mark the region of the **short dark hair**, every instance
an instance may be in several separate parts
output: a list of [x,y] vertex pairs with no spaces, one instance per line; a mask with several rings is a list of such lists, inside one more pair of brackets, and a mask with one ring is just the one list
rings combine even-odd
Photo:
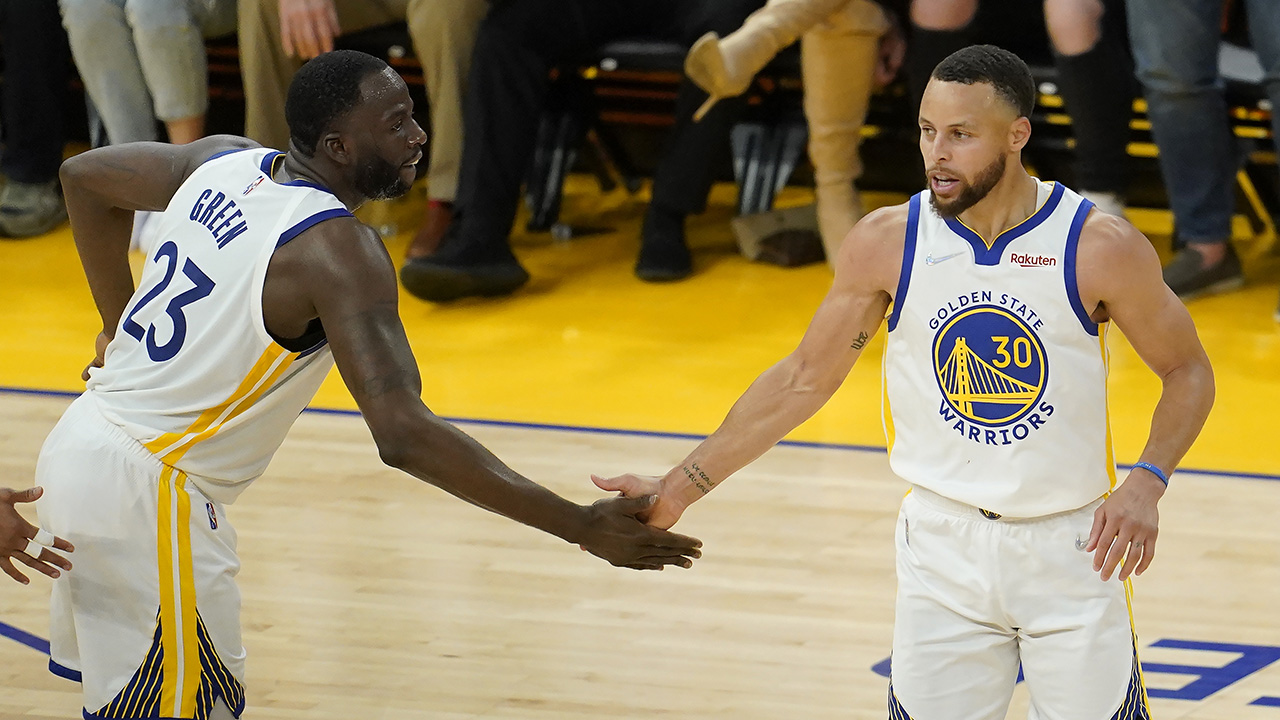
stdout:
[[293,145],[308,157],[314,155],[320,138],[340,118],[360,103],[361,96],[360,85],[367,76],[384,71],[389,66],[382,60],[369,54],[352,50],[337,50],[317,56],[302,66],[294,76],[288,90],[285,106],[285,115]]
[[1026,64],[1014,53],[992,45],[973,45],[954,52],[935,67],[931,77],[944,82],[956,82],[964,84],[985,83],[992,85],[996,93],[1023,117],[1030,117],[1035,105],[1036,87],[1030,71]]

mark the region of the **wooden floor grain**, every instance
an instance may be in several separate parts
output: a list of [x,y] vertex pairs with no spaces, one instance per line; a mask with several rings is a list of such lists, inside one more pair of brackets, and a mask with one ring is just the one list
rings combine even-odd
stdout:
[[[486,718],[563,719],[665,717],[699,720],[739,718],[883,718],[886,681],[870,669],[889,653],[893,597],[892,526],[904,489],[879,452],[778,447],[688,512],[680,529],[704,539],[706,555],[693,569],[646,573],[615,569],[550,536],[486,513],[379,464],[368,431],[358,416],[305,413],[268,472],[228,512],[241,538],[244,639],[249,652],[247,718]],[[1229,656],[1145,647],[1162,638],[1280,646],[1276,609],[1280,604],[1280,482],[1188,474],[1163,501],[1160,553],[1150,572],[1137,582],[1136,614],[1146,662],[1225,663]],[[692,440],[474,425],[463,426],[516,468],[580,503],[597,498],[587,474],[654,470],[682,458]],[[47,674],[45,655],[0,637],[0,718],[78,718],[79,699],[73,684]],[[0,393],[0,470],[6,478],[30,478],[37,447],[68,399]],[[1152,700],[1160,718],[1280,718],[1280,708],[1248,705],[1256,697],[1280,694],[1280,666],[1271,665],[1202,702]],[[47,637],[47,579],[30,586],[0,585],[0,621]],[[1178,688],[1188,677],[1149,674],[1150,687]],[[1021,690],[1010,717],[1026,714]]]

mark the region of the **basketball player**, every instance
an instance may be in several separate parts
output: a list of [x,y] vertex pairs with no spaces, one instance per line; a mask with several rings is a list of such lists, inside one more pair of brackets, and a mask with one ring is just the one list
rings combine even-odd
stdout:
[[[990,720],[1004,719],[1021,663],[1030,690],[1033,719],[1147,718],[1148,713],[1127,601],[1130,574],[1143,572],[1154,558],[1159,501],[1172,471],[1198,434],[1213,401],[1213,373],[1187,312],[1161,279],[1160,263],[1149,242],[1124,220],[1093,210],[1090,202],[1058,184],[1041,182],[1025,173],[1019,155],[1029,139],[1035,88],[1029,70],[1014,54],[989,46],[974,46],[953,54],[935,68],[919,113],[920,143],[930,187],[903,205],[879,210],[856,225],[842,249],[833,285],[796,350],[758,378],[734,406],[719,429],[662,479],[629,475],[596,481],[602,488],[633,494],[661,493],[648,519],[659,527],[672,527],[686,507],[775,444],[829,400],[887,316],[883,411],[892,469],[912,485],[901,509],[896,532],[898,589],[889,699],[890,718]],[[1164,383],[1139,466],[1117,485],[1107,413],[1105,333],[1113,321]]]
[[[384,461],[479,506],[578,544],[615,565],[644,569],[691,564],[698,541],[646,526],[634,517],[654,499],[612,499],[581,507],[524,478],[421,404],[419,373],[398,315],[396,269],[376,232],[354,219],[350,210],[368,199],[399,196],[410,187],[426,136],[411,116],[412,104],[404,82],[381,59],[340,50],[311,60],[293,79],[286,109],[292,136],[289,153],[260,148],[241,138],[213,137],[186,145],[134,144],[93,150],[65,162],[62,172],[72,229],[104,328],[97,359],[87,371],[88,389],[67,410],[42,448],[35,475],[44,492],[37,505],[42,534],[27,534],[26,552],[12,551],[13,537],[2,542],[4,562],[49,563],[54,553],[40,546],[64,539],[75,544],[76,565],[52,589],[51,670],[82,682],[86,718],[179,718],[238,717],[244,706],[236,543],[224,509],[260,474],[334,362],[364,415]],[[133,210],[164,210],[136,292],[127,255]],[[8,501],[0,518],[16,515]]]

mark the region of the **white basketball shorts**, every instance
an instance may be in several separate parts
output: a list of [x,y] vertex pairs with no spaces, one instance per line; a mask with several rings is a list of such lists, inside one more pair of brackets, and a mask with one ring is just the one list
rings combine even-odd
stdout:
[[244,706],[243,677],[244,655],[239,625],[240,597],[234,578],[239,569],[235,535],[220,504],[205,497],[180,470],[162,464],[126,432],[103,417],[88,393],[73,402],[48,437],[37,460],[36,481],[45,491],[36,504],[41,527],[74,543],[73,568],[53,583],[51,602],[51,672],[82,683],[85,718],[206,718],[220,699],[238,717]]
[[906,496],[899,514],[896,536],[898,586],[889,695],[889,717],[893,720],[1004,720],[1020,668],[1029,689],[1032,720],[1125,720],[1150,718],[1129,606],[1130,585],[1114,579],[1104,583],[1092,568],[1092,554],[1083,552],[1100,499],[1078,510],[1034,519],[1005,519],[943,497],[917,486]]

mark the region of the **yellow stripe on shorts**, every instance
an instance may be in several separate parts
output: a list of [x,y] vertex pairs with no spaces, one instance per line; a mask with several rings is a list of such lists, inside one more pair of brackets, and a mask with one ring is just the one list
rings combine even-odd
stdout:
[[199,644],[197,634],[196,603],[190,541],[190,498],[186,488],[187,476],[167,464],[161,471],[160,479],[157,526],[161,640],[163,656],[163,681],[160,700],[160,714],[165,717],[188,718],[194,715],[200,684]]

